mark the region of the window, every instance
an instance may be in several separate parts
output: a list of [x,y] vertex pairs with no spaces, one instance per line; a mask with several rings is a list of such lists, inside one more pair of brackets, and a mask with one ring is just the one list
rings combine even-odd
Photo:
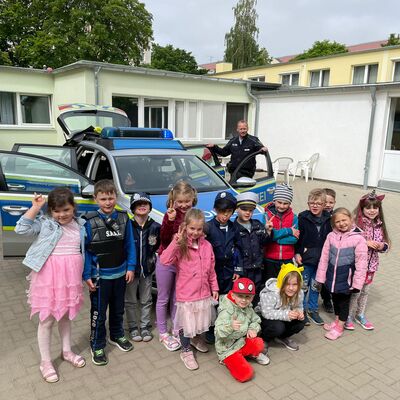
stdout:
[[400,61],[398,61],[394,63],[394,72],[393,81],[400,81]]
[[299,73],[289,73],[287,74],[282,74],[281,77],[281,81],[282,85],[294,86],[298,86],[299,84]]
[[385,149],[388,150],[393,150],[400,151],[400,98],[391,98],[391,104],[389,120],[387,136],[386,144]]
[[202,124],[203,138],[223,138],[223,118],[225,107],[224,103],[214,102],[204,102],[203,105],[202,120]]
[[266,80],[265,76],[263,75],[259,76],[249,77],[249,80],[259,82],[265,82]]
[[230,139],[236,134],[237,122],[241,120],[247,120],[247,104],[235,103],[227,103],[226,108],[226,116],[225,135],[225,139]]
[[354,66],[353,71],[353,84],[369,84],[376,83],[377,81],[378,64],[368,64],[370,65]]
[[314,71],[310,71],[310,87],[319,87],[328,86],[329,82],[330,70],[318,70]]
[[0,92],[0,125],[27,125],[31,124],[46,125],[51,125],[50,114],[50,110],[51,104],[49,95],[30,95],[7,92]]
[[123,97],[113,96],[112,99],[112,106],[115,107],[119,108],[125,111],[127,115],[131,122],[131,126],[136,127],[138,127],[138,98],[128,97]]

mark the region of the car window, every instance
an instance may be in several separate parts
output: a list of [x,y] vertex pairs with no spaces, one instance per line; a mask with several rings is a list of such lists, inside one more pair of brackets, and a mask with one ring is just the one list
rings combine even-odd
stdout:
[[189,152],[197,156],[207,163],[209,165],[212,167],[216,167],[217,166],[212,155],[210,151],[207,147],[203,146],[199,146],[201,147],[187,147],[188,152]]
[[46,193],[59,186],[69,187],[75,193],[80,193],[82,188],[90,184],[87,179],[66,167],[55,163],[50,160],[46,160],[39,158],[27,156],[16,153],[0,153],[0,163],[5,182],[9,191],[39,192]]
[[66,147],[62,147],[38,145],[19,144],[16,149],[12,149],[21,153],[25,153],[42,156],[62,163],[68,166],[72,167],[76,167],[73,156],[75,150],[71,148]]
[[131,193],[137,191],[141,191],[156,194],[166,194],[179,179],[185,179],[190,183],[199,191],[203,191],[223,190],[227,189],[226,183],[210,168],[203,163],[195,156],[188,154],[189,155],[160,156],[156,155],[140,156],[124,156],[116,157],[115,159],[121,184],[125,193]]
[[82,174],[86,175],[87,173],[87,168],[92,157],[94,153],[94,151],[90,149],[86,149],[82,147],[78,149],[77,156],[77,163],[78,169]]
[[113,179],[110,162],[109,161],[105,155],[101,153],[99,153],[96,157],[91,175],[92,179],[96,182],[103,179],[108,179],[112,180]]

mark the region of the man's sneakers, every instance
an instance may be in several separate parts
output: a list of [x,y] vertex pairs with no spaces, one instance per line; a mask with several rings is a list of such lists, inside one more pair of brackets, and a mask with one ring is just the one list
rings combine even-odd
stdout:
[[109,343],[118,347],[121,351],[128,352],[132,350],[133,349],[133,345],[125,336],[116,339],[113,339],[109,338]]
[[95,365],[102,366],[106,365],[108,364],[108,360],[106,355],[104,349],[100,349],[96,350],[91,349],[92,361]]
[[318,312],[319,311],[313,310],[309,310],[307,313],[310,320],[317,325],[323,325],[324,323],[323,319],[320,316]]
[[292,339],[288,337],[284,338],[276,338],[274,339],[276,343],[282,344],[288,349],[293,351],[297,351],[299,349],[299,345]]
[[374,329],[374,325],[369,321],[368,321],[364,315],[358,315],[355,317],[355,321],[362,326],[363,329],[368,330],[372,330]]

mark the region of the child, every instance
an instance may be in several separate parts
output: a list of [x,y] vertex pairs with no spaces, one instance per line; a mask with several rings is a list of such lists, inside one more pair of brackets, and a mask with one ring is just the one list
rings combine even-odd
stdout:
[[[156,266],[156,279],[158,292],[156,306],[156,319],[159,332],[159,341],[170,351],[174,351],[180,348],[179,336],[175,329],[173,336],[168,332],[167,325],[168,311],[170,311],[171,320],[174,321],[176,309],[175,300],[175,287],[176,269],[174,265],[163,266],[158,259]],[[183,180],[179,180],[170,191],[168,195],[167,205],[168,209],[164,216],[161,227],[160,234],[161,243],[158,253],[160,257],[171,242],[174,236],[178,231],[180,226],[184,219],[186,214],[191,208],[197,204],[197,192],[190,184]]]
[[[151,332],[152,286],[152,280],[156,262],[156,252],[160,243],[160,225],[148,216],[152,208],[152,203],[149,193],[134,193],[131,199],[131,210],[134,215],[132,220],[134,241],[135,241],[137,260],[137,273],[133,281],[126,286],[125,301],[125,310],[130,337],[135,342],[143,341],[146,342],[152,340],[153,336]],[[138,314],[140,315],[140,333],[139,330],[139,322],[137,318]],[[140,301],[140,308],[137,302]]]
[[379,252],[387,252],[390,243],[384,219],[382,207],[382,201],[385,195],[376,195],[375,191],[372,192],[362,197],[359,202],[358,206],[354,212],[357,226],[364,231],[364,236],[367,241],[368,250],[366,279],[360,293],[355,293],[351,295],[349,316],[344,327],[349,330],[354,330],[354,320],[367,330],[373,330],[374,326],[365,316],[365,309],[367,304],[369,289],[379,265]]
[[91,303],[91,327],[90,344],[93,364],[98,365],[106,365],[108,360],[104,350],[106,343],[106,330],[105,326],[107,309],[109,307],[109,326],[110,332],[109,343],[116,346],[121,350],[126,352],[132,350],[133,346],[124,335],[123,323],[124,303],[126,284],[133,282],[136,265],[136,254],[132,232],[132,227],[126,212],[115,210],[117,190],[111,180],[100,180],[94,186],[94,198],[100,209],[85,215],[87,237],[83,278],[89,287]]
[[85,220],[74,217],[75,207],[73,194],[68,188],[56,188],[48,194],[47,216],[42,215],[36,218],[46,201],[43,195],[35,193],[32,202],[32,206],[18,221],[15,230],[17,234],[33,235],[37,236],[29,249],[23,263],[34,271],[29,274],[30,286],[28,293],[28,302],[31,307],[31,316],[39,312],[38,342],[41,359],[40,366],[40,371],[44,380],[50,383],[58,382],[59,378],[51,359],[51,341],[53,324],[57,320],[62,346],[62,358],[76,367],[80,368],[85,366],[85,359],[71,351],[71,321],[76,317],[83,303],[82,277],[84,242],[85,231],[84,226]]
[[225,296],[221,296],[218,317],[215,324],[216,342],[216,351],[221,363],[225,364],[232,376],[240,382],[244,382],[248,381],[252,378],[254,373],[253,369],[245,358],[246,356],[256,360],[256,362],[262,365],[269,365],[269,358],[263,353],[264,347],[263,340],[256,336],[260,330],[260,318],[253,309],[252,302],[256,291],[254,282],[247,278],[238,278],[233,285],[233,289]]
[[302,278],[301,272],[304,267],[297,267],[291,263],[282,265],[282,266],[277,278],[272,278],[267,281],[264,288],[260,294],[260,298],[259,309],[262,316],[261,320],[262,336],[265,341],[269,343],[273,340],[284,345],[288,349],[296,352],[299,348],[298,344],[290,337],[301,331],[305,326],[303,305]]
[[273,202],[268,204],[265,208],[266,218],[273,223],[273,227],[272,242],[266,245],[264,251],[264,273],[263,280],[265,283],[268,279],[277,277],[279,273],[282,264],[292,262],[294,255],[294,245],[297,241],[299,236],[298,223],[297,215],[294,214],[290,206],[293,198],[293,191],[291,187],[285,184],[280,184],[276,186],[273,198]]
[[174,239],[161,255],[160,260],[164,266],[175,265],[177,273],[176,280],[176,291],[177,309],[174,322],[174,326],[178,329],[182,348],[180,356],[186,367],[191,371],[199,368],[190,345],[191,344],[201,352],[207,352],[208,348],[199,335],[208,330],[215,320],[215,310],[212,302],[218,300],[218,285],[214,267],[215,261],[211,244],[205,240],[203,231],[205,223],[203,211],[196,209],[190,209],[185,216],[184,223],[180,225],[179,229]]
[[[306,310],[309,318],[317,325],[323,325],[324,322],[320,316],[318,310],[318,301],[319,293],[315,288],[315,277],[323,245],[328,234],[332,229],[330,223],[330,214],[324,210],[326,199],[325,192],[321,189],[312,189],[308,196],[308,210],[301,212],[298,217],[300,234],[299,239],[295,246],[296,253],[295,260],[298,265],[303,265],[304,268],[303,277],[305,291],[304,302],[304,310]],[[306,325],[310,325],[306,314],[305,321]]]
[[[333,189],[327,188],[323,189],[326,195],[326,199],[325,206],[324,210],[328,212],[330,216],[332,215],[336,202],[336,193]],[[324,308],[327,313],[333,313],[333,306],[330,292],[327,289],[325,285],[322,285],[321,292],[321,297],[323,302],[323,306]]]
[[245,192],[240,194],[236,197],[237,201],[237,212],[238,216],[235,221],[234,224],[239,232],[241,240],[241,246],[243,253],[243,276],[249,278],[255,283],[256,293],[253,300],[254,305],[258,304],[259,297],[258,297],[263,285],[262,275],[263,257],[263,249],[265,244],[271,240],[272,225],[272,221],[267,221],[265,226],[259,221],[251,218],[259,200],[258,195],[253,192]]
[[353,229],[351,214],[346,208],[337,208],[333,213],[331,219],[331,223],[333,231],[329,233],[323,247],[321,256],[316,275],[316,281],[321,284],[325,284],[332,295],[335,317],[335,321],[329,324],[324,324],[324,329],[328,331],[325,335],[326,339],[335,340],[342,336],[345,322],[349,314],[349,306],[351,293],[359,292],[365,281],[365,277],[367,266],[367,247],[366,242],[359,229]]

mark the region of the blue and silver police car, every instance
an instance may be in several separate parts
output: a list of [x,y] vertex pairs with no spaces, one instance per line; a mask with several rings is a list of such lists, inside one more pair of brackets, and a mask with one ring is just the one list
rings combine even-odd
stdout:
[[[110,107],[71,104],[60,107],[60,115],[57,120],[65,133],[67,141],[64,146],[21,144],[15,144],[12,151],[0,151],[0,206],[2,230],[3,252],[4,256],[23,256],[29,244],[25,238],[15,234],[14,229],[16,222],[30,206],[34,192],[45,194],[59,186],[68,186],[74,193],[79,213],[98,209],[92,197],[94,182],[103,179],[113,179],[118,192],[117,207],[129,211],[131,193],[138,191],[151,193],[153,204],[151,217],[160,223],[166,208],[167,193],[179,178],[186,180],[198,190],[198,207],[204,211],[207,219],[214,217],[213,204],[216,193],[225,190],[236,194],[235,186],[241,191],[259,187],[261,183],[244,177],[231,185],[205,161],[185,148],[180,141],[174,139],[172,133],[165,129],[153,129],[131,128],[129,120],[124,111]],[[264,181],[265,194],[262,203],[270,200],[275,184],[271,169]],[[263,209],[258,206],[253,217],[263,220],[264,216]]]

